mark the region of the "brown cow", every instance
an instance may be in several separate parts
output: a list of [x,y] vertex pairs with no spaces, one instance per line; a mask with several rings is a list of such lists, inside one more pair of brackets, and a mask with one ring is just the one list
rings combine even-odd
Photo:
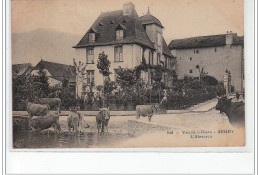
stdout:
[[108,132],[108,125],[110,118],[110,112],[109,108],[101,108],[96,116],[96,120],[98,132],[99,133],[101,132],[99,131],[104,132],[105,132],[105,128],[106,128],[106,132]]
[[57,129],[60,133],[59,115],[58,113],[49,113],[48,115],[41,117],[33,117],[30,122],[32,129],[34,132],[38,133],[43,130],[46,129],[48,129],[53,126],[55,130],[55,133],[57,133]]
[[54,109],[58,111],[58,112],[62,112],[60,111],[61,99],[59,98],[39,98],[38,101],[39,104],[48,104],[50,107],[50,109]]
[[47,105],[36,104],[34,103],[28,102],[27,105],[27,111],[29,115],[29,118],[32,118],[34,116],[46,116],[48,114],[49,110],[49,106]]
[[156,111],[158,110],[158,106],[156,105],[137,105],[136,108],[136,118],[139,119],[141,115],[142,116],[144,116],[142,117],[148,116],[148,119],[151,123],[151,118]]

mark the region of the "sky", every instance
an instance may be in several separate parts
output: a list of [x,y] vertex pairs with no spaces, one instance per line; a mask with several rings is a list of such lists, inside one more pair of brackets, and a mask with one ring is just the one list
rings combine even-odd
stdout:
[[[152,15],[159,19],[164,27],[163,34],[168,44],[173,39],[187,38],[191,37],[207,35],[222,34],[231,31],[241,36],[244,34],[244,29],[243,0],[130,0],[135,5],[135,8],[139,16],[145,15],[149,6]],[[12,0],[11,5],[11,27],[12,33],[17,33],[26,32],[41,28],[47,28],[56,30],[62,32],[71,33],[83,36],[100,14],[102,12],[117,10],[122,9],[124,2],[129,2],[129,0]]]

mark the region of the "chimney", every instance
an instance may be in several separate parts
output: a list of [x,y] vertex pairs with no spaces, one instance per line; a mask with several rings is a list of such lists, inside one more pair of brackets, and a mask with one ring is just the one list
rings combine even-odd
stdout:
[[130,15],[131,15],[132,12],[135,8],[134,4],[130,2],[127,2],[123,4],[123,16]]
[[227,31],[226,38],[226,45],[232,45],[233,44],[233,40],[234,34],[233,35],[232,31],[228,32]]

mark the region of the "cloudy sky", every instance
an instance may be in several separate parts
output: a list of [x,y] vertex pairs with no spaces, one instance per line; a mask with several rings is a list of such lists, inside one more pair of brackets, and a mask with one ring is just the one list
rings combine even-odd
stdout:
[[[159,0],[131,0],[134,3],[136,10],[139,16],[146,14],[148,6],[150,8],[151,14],[158,18],[164,27],[164,36],[168,44],[172,39],[176,39],[197,36],[219,34],[226,33],[227,30],[243,35],[244,31],[243,26],[243,0]],[[122,9],[123,2],[129,2],[129,0],[12,0],[11,5],[12,32],[17,33],[29,31],[41,28],[48,28],[63,32],[71,33],[81,35],[83,36],[100,14],[102,12],[117,10]]]

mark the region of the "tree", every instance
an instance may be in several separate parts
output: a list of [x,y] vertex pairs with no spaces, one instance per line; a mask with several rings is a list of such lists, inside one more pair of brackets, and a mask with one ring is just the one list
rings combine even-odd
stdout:
[[63,76],[62,87],[65,88],[67,88],[69,83],[69,81],[68,76],[64,75]]
[[202,77],[202,81],[208,84],[208,85],[217,86],[218,84],[218,80],[214,77],[207,75],[206,75]]
[[202,77],[208,74],[208,72],[205,72],[204,67],[200,68],[200,67],[201,66],[197,65],[194,67],[199,70],[199,80],[202,81]]
[[[99,70],[99,71],[103,76],[103,92],[106,99],[105,88],[105,84],[106,86],[105,80],[106,78],[106,82],[109,81],[110,81],[109,74],[110,76],[111,72],[109,70],[111,62],[108,60],[108,56],[103,52],[101,54],[100,52],[97,63],[97,67]],[[103,107],[104,105],[104,99],[103,101]]]
[[153,85],[157,90],[158,88],[159,94],[159,101],[162,99],[160,99],[161,97],[160,96],[162,83],[160,82],[162,81],[163,69],[161,66],[157,66],[156,68],[155,66],[154,72],[154,76],[152,77],[155,82]]
[[105,77],[110,77],[108,76],[112,73],[109,70],[111,62],[108,60],[108,56],[104,54],[106,53],[103,52],[101,54],[100,52],[98,59],[97,68],[98,68],[100,73]]
[[134,69],[128,69],[119,67],[118,71],[117,72],[116,81],[122,88],[129,87],[135,85],[137,80],[136,73]]
[[32,84],[32,78],[31,76],[21,75],[22,76],[15,77],[14,76],[12,80],[13,96],[13,110],[26,110],[26,103],[25,103],[28,99],[28,101],[32,101],[34,100],[34,96]]
[[84,82],[86,73],[85,72],[86,68],[86,64],[82,63],[84,62],[79,61],[78,65],[75,60],[76,59],[73,59],[73,63],[76,69],[76,98],[80,97],[78,96],[79,88],[78,90],[79,83],[83,84]]
[[50,93],[50,89],[48,81],[48,76],[47,78],[46,73],[42,67],[39,67],[38,75],[37,76],[33,76],[33,82],[32,82],[34,94],[37,98],[42,97],[48,97],[49,93]]

